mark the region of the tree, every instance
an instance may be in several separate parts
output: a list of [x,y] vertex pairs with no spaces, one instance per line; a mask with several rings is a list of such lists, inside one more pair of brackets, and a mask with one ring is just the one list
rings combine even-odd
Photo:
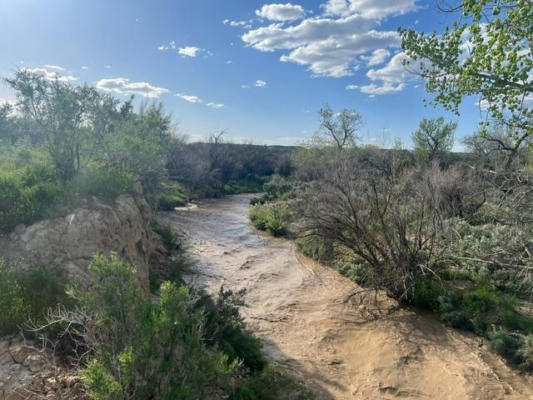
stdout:
[[446,122],[442,116],[436,119],[424,119],[420,122],[418,130],[413,133],[412,137],[417,158],[421,164],[426,164],[441,157],[452,149],[454,142],[454,133],[457,126],[456,122]]
[[341,150],[346,147],[355,145],[357,137],[357,132],[362,123],[362,118],[361,114],[354,110],[348,109],[344,109],[338,113],[334,113],[327,103],[319,111],[321,122],[317,137],[319,142],[334,146],[339,150]]
[[459,105],[467,95],[479,96],[479,105],[488,111],[488,115],[497,120],[513,127],[511,133],[519,138],[524,135],[533,136],[533,109],[528,105],[533,95],[533,59],[530,47],[533,40],[533,2],[529,0],[463,0],[455,7],[449,7],[446,12],[460,12],[460,17],[451,28],[447,28],[440,34],[435,32],[428,34],[415,31],[411,29],[401,30],[403,51],[420,66],[420,73],[426,80],[426,88],[428,92],[437,94],[433,101],[458,114]]
[[46,80],[42,75],[25,70],[20,70],[15,73],[15,78],[5,80],[17,93],[18,109],[22,114],[23,119],[30,120],[37,129],[42,141],[47,147],[60,177],[64,180],[72,178],[80,169],[81,149],[86,125],[88,104],[95,98],[99,96],[95,89],[85,85],[73,87],[57,79],[53,81]]

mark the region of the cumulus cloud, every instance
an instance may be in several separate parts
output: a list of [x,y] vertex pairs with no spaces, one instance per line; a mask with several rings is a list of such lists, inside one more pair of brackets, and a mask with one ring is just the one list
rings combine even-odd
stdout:
[[386,49],[375,49],[370,56],[363,56],[362,59],[366,61],[367,61],[367,66],[374,66],[379,65],[385,62],[390,55],[390,51]]
[[402,15],[419,9],[418,0],[329,0],[323,7],[327,15],[336,16],[343,16],[356,14],[368,18],[380,19],[395,15]]
[[190,102],[188,103],[204,104],[210,108],[219,109],[223,108],[225,105],[221,103],[212,102],[208,102],[206,103],[199,97],[195,95],[184,94],[182,93],[177,93],[175,96],[180,98],[185,101]]
[[182,47],[178,49],[178,54],[189,57],[196,57],[198,53],[201,49],[197,47],[193,46],[185,46],[187,47]]
[[261,80],[256,80],[254,84],[254,86],[262,88],[262,87],[266,87],[267,83],[265,81]]
[[[403,90],[405,80],[399,71],[393,71],[403,79],[391,81],[392,71],[387,71],[393,67],[386,64],[384,68],[376,69],[377,66],[387,63],[394,51],[400,47],[401,39],[397,32],[380,28],[384,19],[418,10],[420,0],[326,0],[322,7],[322,14],[315,16],[306,16],[305,10],[300,6],[289,3],[285,4],[266,4],[255,12],[259,17],[268,21],[261,26],[248,30],[240,37],[246,45],[262,52],[272,52],[281,51],[280,61],[293,63],[304,66],[315,76],[323,76],[339,78],[354,75],[356,71],[363,67],[369,69],[367,76],[370,80],[366,85],[353,85],[347,90],[363,90],[373,95]],[[231,23],[226,19],[225,24]]]
[[102,79],[97,82],[96,88],[103,91],[125,95],[139,95],[148,98],[157,98],[170,91],[168,89],[154,86],[146,82],[130,82],[128,78],[118,78]]
[[60,72],[65,71],[65,69],[61,67],[52,65],[45,65],[44,67],[38,68],[25,68],[26,71],[40,75],[48,80],[57,80],[61,82],[69,82],[76,81],[79,79],[72,75],[66,74],[61,76]]
[[295,25],[287,26],[277,23],[251,30],[245,33],[242,37],[243,41],[257,50],[268,52],[279,50],[286,50],[290,52],[282,55],[280,60],[284,62],[290,62],[306,66],[315,75],[338,77],[353,75],[358,65],[357,57],[379,49],[385,49],[392,46],[399,46],[400,39],[396,31],[380,31],[373,29],[377,22],[358,15],[352,15],[347,17],[335,18],[318,17],[306,19]]
[[284,4],[267,4],[263,5],[261,9],[255,11],[256,15],[262,18],[268,19],[274,21],[290,21],[295,20],[301,18],[306,14],[302,6],[289,3]]

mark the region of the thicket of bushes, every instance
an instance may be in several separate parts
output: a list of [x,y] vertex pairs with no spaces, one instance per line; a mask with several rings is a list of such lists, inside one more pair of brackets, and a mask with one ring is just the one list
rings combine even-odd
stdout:
[[[265,229],[268,221],[276,218],[274,210],[287,209],[291,216],[291,229],[298,228],[296,243],[304,254],[331,266],[361,285],[382,290],[400,301],[435,312],[448,325],[473,332],[488,339],[495,351],[524,368],[532,368],[531,348],[533,329],[533,317],[527,312],[533,293],[533,218],[533,177],[528,163],[529,140],[522,140],[516,148],[511,146],[512,137],[507,137],[494,125],[488,137],[482,132],[465,141],[472,152],[463,154],[450,154],[454,127],[441,119],[423,121],[415,139],[417,152],[404,151],[399,145],[387,150],[370,147],[341,146],[354,131],[348,123],[352,114],[347,110],[334,115],[326,108],[320,112],[324,119],[319,136],[293,154],[293,173],[287,178],[274,177],[264,186],[266,194],[254,202],[249,217],[258,228]],[[492,138],[500,138],[507,147],[498,145]]]
[[[7,84],[15,91],[17,98],[16,112],[10,105],[2,105],[0,112],[0,155],[0,232],[8,233],[18,224],[28,224],[70,209],[79,205],[81,199],[93,196],[110,202],[120,194],[130,191],[137,181],[141,184],[146,198],[156,207],[157,196],[167,175],[165,166],[167,148],[172,142],[170,119],[159,104],[140,108],[138,112],[134,112],[131,99],[123,103],[88,86],[72,86],[58,80],[50,81],[38,74],[19,69],[12,79],[6,79]],[[162,199],[175,201],[176,193],[169,193],[169,198]]]
[[271,205],[263,205],[257,204],[250,209],[249,216],[253,224],[257,229],[265,231],[274,236],[283,236],[286,232],[286,225],[289,213],[283,206]]
[[27,324],[31,322],[35,324],[42,323],[45,319],[48,309],[62,303],[68,303],[67,297],[65,293],[66,275],[60,268],[47,268],[40,266],[22,270],[12,263],[0,258],[0,336],[18,333],[21,329],[28,328]]
[[[157,301],[152,301],[144,294],[136,277],[135,267],[122,262],[115,254],[108,258],[97,254],[89,267],[91,281],[82,287],[73,286],[67,291],[71,305],[49,313],[45,325],[36,331],[63,352],[62,357],[82,366],[80,374],[92,399],[143,399],[150,398],[173,399],[199,399],[217,396],[235,399],[310,399],[313,395],[293,381],[277,374],[262,356],[260,343],[246,329],[237,307],[242,305],[242,293],[234,293],[222,289],[215,300],[206,295],[192,292],[180,282],[165,281],[159,286]],[[10,278],[7,282],[12,289],[8,294],[33,289],[35,282]],[[10,309],[23,309],[25,302],[16,308],[9,304]]]

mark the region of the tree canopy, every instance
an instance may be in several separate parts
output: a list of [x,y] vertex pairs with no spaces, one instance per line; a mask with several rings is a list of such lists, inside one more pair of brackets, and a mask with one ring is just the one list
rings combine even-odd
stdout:
[[435,95],[434,102],[441,105],[458,114],[459,106],[466,96],[479,96],[480,107],[488,112],[490,117],[514,128],[512,131],[518,140],[525,135],[533,135],[533,59],[530,47],[533,37],[533,2],[529,0],[463,0],[456,6],[442,10],[446,12],[456,12],[460,17],[442,33],[428,33],[417,32],[412,29],[400,29],[403,50],[419,67],[421,75],[426,79],[426,89]]

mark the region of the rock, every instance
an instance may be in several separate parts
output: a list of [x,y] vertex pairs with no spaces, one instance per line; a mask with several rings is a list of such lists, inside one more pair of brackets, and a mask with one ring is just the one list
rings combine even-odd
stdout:
[[8,236],[0,237],[0,257],[16,260],[21,268],[39,265],[62,266],[73,279],[84,281],[88,274],[87,268],[95,252],[111,253],[115,252],[126,261],[136,266],[139,280],[145,290],[149,291],[149,266],[152,260],[161,250],[162,246],[159,236],[152,231],[151,225],[154,215],[149,205],[142,196],[121,195],[110,206],[94,198],[67,216],[44,220],[29,226],[20,225]]

